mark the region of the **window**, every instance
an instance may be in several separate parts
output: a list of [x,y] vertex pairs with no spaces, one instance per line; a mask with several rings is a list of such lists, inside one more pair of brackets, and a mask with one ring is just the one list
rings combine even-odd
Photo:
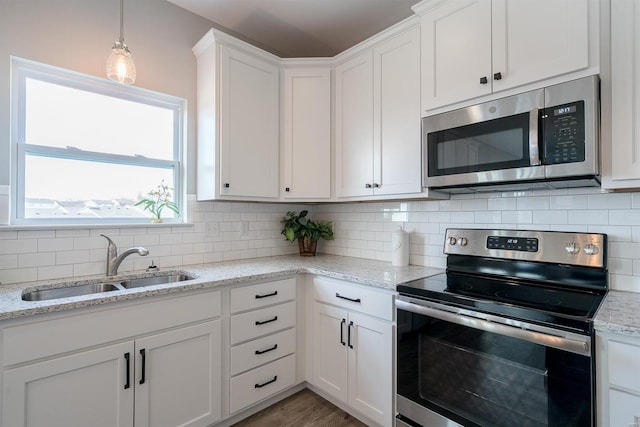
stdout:
[[[124,86],[101,79],[12,57],[12,133],[15,198],[12,223],[21,224],[58,223],[146,223],[151,215],[134,204],[163,182],[170,187],[173,200],[183,212],[182,126],[185,100],[133,87]],[[166,222],[181,221],[169,208],[162,213]]]

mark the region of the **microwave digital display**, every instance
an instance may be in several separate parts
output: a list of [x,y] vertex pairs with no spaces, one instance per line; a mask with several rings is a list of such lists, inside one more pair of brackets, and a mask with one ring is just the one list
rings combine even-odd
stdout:
[[578,110],[577,109],[576,105],[573,105],[569,106],[565,106],[558,108],[554,109],[554,116],[556,116],[570,113],[574,113]]

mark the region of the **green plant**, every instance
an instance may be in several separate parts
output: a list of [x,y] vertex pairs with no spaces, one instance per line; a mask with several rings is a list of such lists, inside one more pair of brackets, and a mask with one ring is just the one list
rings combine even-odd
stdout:
[[163,179],[156,189],[149,191],[146,198],[144,198],[135,203],[135,206],[143,205],[144,210],[149,211],[152,215],[152,220],[155,222],[162,222],[161,214],[165,207],[174,212],[176,215],[180,215],[178,205],[171,200],[172,196],[171,191],[173,188],[168,187],[165,183]]
[[281,234],[285,236],[286,240],[293,241],[301,237],[306,238],[313,242],[317,241],[321,238],[325,240],[333,240],[332,221],[313,221],[307,217],[309,211],[303,210],[298,214],[294,211],[289,211],[281,221],[283,227]]

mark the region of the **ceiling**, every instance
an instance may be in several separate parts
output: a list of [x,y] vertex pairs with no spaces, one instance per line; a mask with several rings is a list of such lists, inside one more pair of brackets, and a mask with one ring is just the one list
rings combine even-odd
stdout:
[[166,0],[172,3],[208,19],[213,22],[215,27],[254,45],[284,58],[297,57],[331,57],[362,41],[388,27],[412,15],[411,7],[420,0]]

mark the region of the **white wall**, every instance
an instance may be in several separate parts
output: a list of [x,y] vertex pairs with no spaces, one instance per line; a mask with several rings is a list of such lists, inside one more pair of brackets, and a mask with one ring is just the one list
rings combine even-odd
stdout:
[[[105,78],[105,64],[113,43],[119,36],[119,0],[0,0],[0,184],[10,184],[10,130],[9,126],[10,88],[10,56],[15,56]],[[213,26],[211,22],[163,0],[126,0],[124,10],[124,32],[125,40],[132,52],[137,71],[136,86],[188,99],[188,109],[194,112],[196,105],[196,60],[190,48]],[[188,172],[187,193],[195,193],[195,113],[187,115],[187,166]]]
[[[117,228],[93,228],[83,227],[31,230],[4,230],[0,226],[0,283],[4,284],[58,279],[106,273],[106,240],[99,234],[105,234],[112,238],[120,250],[133,246],[144,246],[151,252],[144,258],[134,254],[126,258],[119,269],[120,273],[147,268],[152,261],[163,270],[196,264],[297,253],[297,244],[287,242],[280,233],[281,229],[280,221],[287,210],[300,210],[301,206],[289,205],[230,202],[195,202],[191,196],[188,203],[191,214],[192,225],[171,226],[167,224]],[[247,222],[248,232],[245,236],[241,234],[241,222]]]
[[610,285],[612,289],[640,292],[640,193],[604,193],[597,189],[575,189],[568,190],[492,193],[481,195],[459,195],[443,201],[407,201],[380,203],[336,204],[315,207],[313,211],[316,217],[335,221],[334,227],[336,240],[322,244],[322,251],[332,254],[391,261],[391,232],[404,222],[405,228],[410,233],[410,264],[437,267],[444,267],[446,261],[443,253],[444,233],[447,227],[482,228],[500,228],[608,233],[608,246]]

